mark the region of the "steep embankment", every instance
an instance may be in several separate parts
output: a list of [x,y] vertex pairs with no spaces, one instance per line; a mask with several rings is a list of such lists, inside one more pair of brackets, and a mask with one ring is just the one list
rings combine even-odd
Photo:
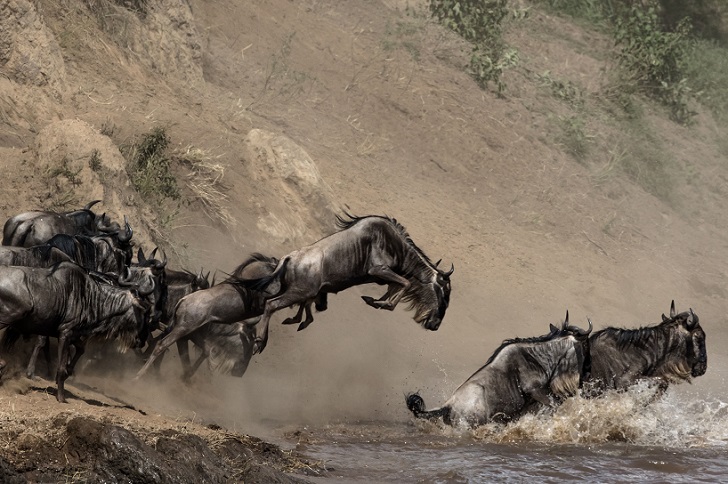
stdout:
[[[279,256],[332,231],[332,216],[341,206],[356,214],[389,214],[404,224],[417,244],[433,259],[455,264],[451,307],[439,332],[430,334],[415,326],[403,308],[387,314],[363,306],[359,294],[379,295],[380,287],[369,287],[332,297],[330,308],[304,333],[274,323],[268,350],[254,359],[246,378],[213,377],[180,391],[174,383],[132,386],[117,372],[95,382],[97,390],[120,397],[145,411],[207,421],[244,431],[264,430],[266,419],[296,423],[347,418],[406,419],[401,392],[421,388],[442,396],[479,366],[504,337],[539,335],[568,308],[575,322],[591,316],[598,328],[610,324],[629,326],[657,322],[675,298],[679,309],[694,307],[707,331],[711,365],[708,374],[685,391],[708,393],[724,378],[723,321],[728,253],[724,223],[727,174],[719,127],[703,112],[691,128],[674,124],[659,107],[637,99],[639,115],[626,115],[612,84],[615,68],[610,38],[536,9],[507,25],[506,40],[519,51],[519,65],[505,73],[505,95],[480,89],[463,70],[468,58],[461,39],[426,20],[420,8],[405,10],[406,2],[199,2],[85,2],[74,4],[12,0],[3,7],[0,57],[2,174],[5,180],[0,206],[6,215],[38,207],[73,207],[99,197],[114,217],[130,216],[137,241],[150,248],[153,240],[171,252],[171,265],[229,271],[254,250]],[[172,167],[182,191],[182,201],[144,199],[130,185],[119,150],[155,127],[164,127],[172,142]],[[18,408],[36,397],[16,394],[4,387],[3,401]],[[74,412],[85,414],[89,404],[79,399],[70,404]],[[170,357],[165,365],[172,377],[178,370]],[[95,378],[82,370],[74,379]],[[90,163],[96,149],[101,166]]]

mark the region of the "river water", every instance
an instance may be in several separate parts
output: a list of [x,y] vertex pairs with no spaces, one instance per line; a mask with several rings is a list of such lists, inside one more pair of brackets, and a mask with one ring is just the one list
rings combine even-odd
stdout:
[[412,419],[399,422],[344,422],[325,425],[280,429],[277,440],[285,447],[294,448],[308,457],[323,461],[329,469],[328,476],[313,479],[317,482],[422,482],[445,483],[470,482],[521,482],[532,479],[538,482],[586,481],[599,482],[728,482],[728,405],[718,400],[698,400],[671,391],[657,400],[650,388],[638,386],[626,393],[609,394],[595,401],[574,397],[554,411],[527,416],[509,424],[491,424],[472,430],[458,430]]

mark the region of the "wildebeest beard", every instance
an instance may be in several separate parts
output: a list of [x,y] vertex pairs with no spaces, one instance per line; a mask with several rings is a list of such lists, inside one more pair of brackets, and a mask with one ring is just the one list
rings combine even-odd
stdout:
[[431,315],[439,315],[444,314],[447,305],[446,301],[439,301],[434,287],[434,283],[425,283],[418,279],[412,279],[410,287],[405,291],[402,300],[408,304],[407,310],[413,310],[415,314],[413,318],[417,323],[423,325]]

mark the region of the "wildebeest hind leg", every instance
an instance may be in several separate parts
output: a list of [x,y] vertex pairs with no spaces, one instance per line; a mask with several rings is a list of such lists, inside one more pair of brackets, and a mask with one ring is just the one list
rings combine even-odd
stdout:
[[274,298],[268,300],[265,305],[265,309],[260,321],[255,326],[255,335],[253,349],[253,354],[257,354],[262,353],[267,344],[268,334],[268,330],[270,319],[273,313],[281,309],[288,307],[301,301],[308,301],[308,298],[302,298],[298,295],[284,293]]
[[175,323],[172,330],[160,341],[156,345],[151,355],[147,360],[143,367],[138,371],[134,379],[137,380],[147,372],[157,358],[163,353],[174,343],[188,335],[197,329],[205,325],[209,321],[197,321],[190,325],[188,320],[180,320]]

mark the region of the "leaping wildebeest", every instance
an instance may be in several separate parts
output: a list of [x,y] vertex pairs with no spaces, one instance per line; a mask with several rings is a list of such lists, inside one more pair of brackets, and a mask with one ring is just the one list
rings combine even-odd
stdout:
[[[362,295],[366,304],[378,309],[393,310],[401,300],[407,301],[415,312],[414,320],[428,330],[438,330],[448,308],[451,289],[450,279],[454,266],[447,272],[439,269],[412,240],[404,227],[394,219],[384,216],[356,217],[345,213],[346,219],[337,215],[337,225],[341,230],[318,241],[283,257],[272,274],[258,280],[240,282],[254,288],[266,289],[275,280],[282,289],[266,302],[261,320],[256,326],[254,353],[261,353],[267,345],[269,320],[274,312],[298,304],[306,310],[307,318],[298,329],[303,329],[313,320],[310,314],[310,305],[315,301],[325,301],[326,293],[336,293],[356,285],[374,283],[388,286],[386,293],[378,299]],[[300,309],[296,317],[285,320],[286,324],[299,323],[302,311]]]
[[[123,345],[139,344],[145,333],[150,304],[142,296],[153,292],[154,284],[148,284],[143,291],[136,283],[131,289],[117,287],[101,282],[75,263],[63,262],[50,268],[0,267],[0,329],[12,328],[22,334],[33,334],[58,338],[58,355],[56,372],[57,398],[58,402],[65,402],[64,383],[83,351],[83,345],[91,337],[118,338]],[[76,355],[70,359],[70,345],[76,346]],[[119,281],[123,285],[126,281],[125,274]]]
[[590,338],[592,366],[589,388],[591,395],[597,395],[608,389],[623,390],[640,380],[651,380],[656,382],[660,391],[666,390],[669,384],[687,381],[704,374],[707,369],[706,335],[699,323],[699,317],[691,310],[677,314],[673,300],[668,317],[663,314],[661,324],[634,329],[623,329],[611,327],[593,333]]
[[89,203],[82,209],[68,212],[38,211],[31,211],[16,215],[8,219],[4,224],[2,245],[29,247],[44,244],[56,234],[81,235],[94,235],[100,233],[119,231],[120,226],[116,223],[111,221],[105,214],[97,215],[90,209],[101,200],[96,200]]
[[482,367],[460,386],[441,408],[426,410],[424,401],[418,393],[406,395],[407,408],[418,418],[433,420],[442,418],[444,423],[453,426],[477,426],[492,421],[507,421],[519,417],[532,408],[543,406],[551,407],[577,392],[588,369],[589,353],[588,336],[592,328],[591,321],[587,332],[568,324],[568,315],[561,328],[551,327],[551,332],[540,337],[507,339],[501,344]]
[[[139,379],[172,344],[177,343],[181,354],[185,377],[189,377],[206,357],[210,347],[202,343],[203,353],[194,365],[190,365],[189,358],[185,358],[188,338],[195,341],[198,336],[204,339],[209,331],[206,327],[212,324],[221,325],[232,325],[232,331],[237,331],[241,341],[243,352],[240,356],[240,362],[235,364],[240,374],[244,373],[245,369],[253,354],[251,330],[246,325],[237,323],[262,315],[266,298],[271,295],[249,287],[239,282],[249,279],[257,279],[267,274],[271,274],[278,263],[277,259],[254,253],[236,269],[228,279],[207,289],[199,290],[182,298],[176,306],[172,322],[156,345],[147,361],[135,376]],[[224,336],[230,336],[229,331]]]

